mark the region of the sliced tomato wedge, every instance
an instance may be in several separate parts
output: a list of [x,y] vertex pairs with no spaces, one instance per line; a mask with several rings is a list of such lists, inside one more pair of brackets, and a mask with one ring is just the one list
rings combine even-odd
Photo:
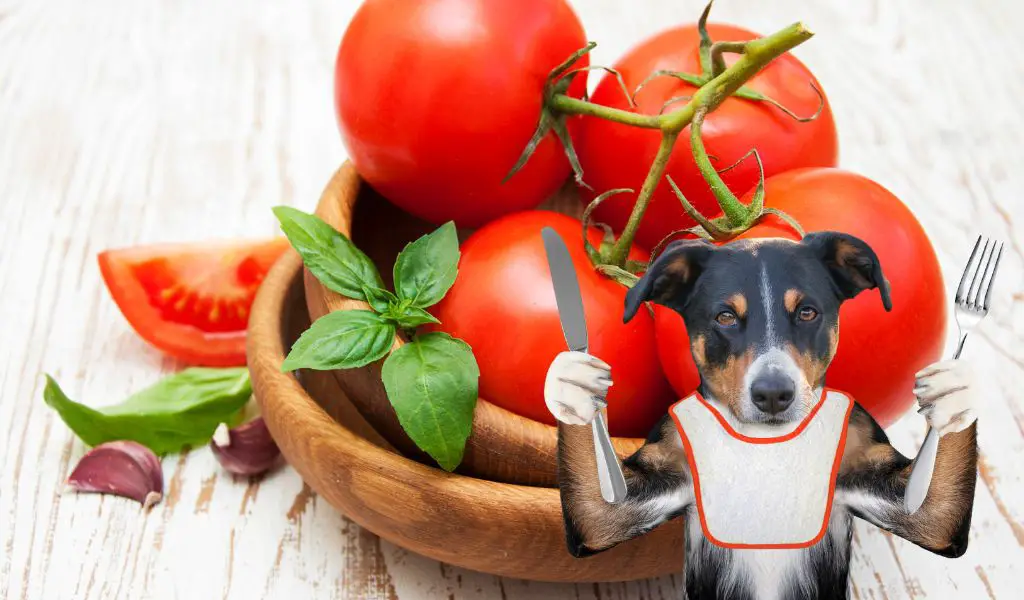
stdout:
[[257,290],[267,272],[289,245],[284,237],[267,240],[253,240],[207,243],[154,245],[104,251],[97,258],[106,285],[123,315],[140,337],[164,352],[187,363],[208,366],[239,366],[245,364],[245,335],[250,309]]

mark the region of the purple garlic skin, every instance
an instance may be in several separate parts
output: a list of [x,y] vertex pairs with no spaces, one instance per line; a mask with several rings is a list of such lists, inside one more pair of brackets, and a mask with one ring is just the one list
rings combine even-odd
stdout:
[[277,464],[280,452],[262,418],[257,418],[233,429],[228,429],[227,425],[222,423],[214,433],[210,446],[216,458],[226,470],[236,475],[251,476],[262,474]]
[[133,499],[141,503],[147,509],[161,500],[163,492],[163,475],[160,460],[149,448],[132,441],[113,441],[96,446],[83,456],[68,478],[67,485],[78,492],[112,494]]

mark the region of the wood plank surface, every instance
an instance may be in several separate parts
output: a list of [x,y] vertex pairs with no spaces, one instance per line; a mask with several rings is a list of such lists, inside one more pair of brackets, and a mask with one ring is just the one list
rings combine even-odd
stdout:
[[[339,37],[358,3],[354,0],[311,0],[303,2],[0,0],[0,400],[0,598],[245,598],[659,599],[680,597],[680,577],[607,585],[554,585],[497,578],[440,564],[380,541],[320,501],[289,467],[257,482],[227,476],[204,449],[164,459],[168,497],[148,515],[121,498],[63,495],[63,480],[85,449],[41,402],[42,372],[52,373],[72,397],[96,405],[112,402],[182,366],[144,345],[129,328],[104,290],[94,258],[102,249],[148,242],[268,235],[277,229],[268,208],[281,202],[311,209],[331,172],[344,158],[332,110],[332,67]],[[1009,241],[991,315],[969,342],[964,356],[976,365],[986,400],[980,412],[981,468],[970,550],[958,561],[939,558],[862,523],[855,529],[853,598],[1019,598],[1024,556],[1024,244],[1019,104],[1024,96],[1024,12],[1014,0],[799,1],[719,0],[714,16],[764,32],[801,19],[818,34],[796,52],[815,71],[831,99],[840,131],[842,165],[883,183],[911,207],[935,242],[949,287],[979,231]],[[594,62],[609,65],[633,43],[671,23],[693,20],[702,6],[695,0],[574,0],[590,38],[599,42]],[[911,454],[924,437],[923,419],[913,414],[890,429],[896,447]]]

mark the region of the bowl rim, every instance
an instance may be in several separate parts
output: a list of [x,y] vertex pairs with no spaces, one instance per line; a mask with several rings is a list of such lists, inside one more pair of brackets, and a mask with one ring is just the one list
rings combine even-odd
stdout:
[[265,421],[287,460],[316,492],[355,522],[388,541],[428,557],[462,567],[503,576],[561,582],[622,581],[682,572],[683,524],[680,518],[645,535],[583,560],[571,557],[565,546],[561,503],[558,489],[497,482],[444,471],[425,465],[375,444],[333,418],[307,392],[294,374],[280,371],[285,356],[284,337],[287,303],[301,293],[302,263],[296,251],[289,249],[269,272],[255,299],[248,330],[247,355],[255,394]]

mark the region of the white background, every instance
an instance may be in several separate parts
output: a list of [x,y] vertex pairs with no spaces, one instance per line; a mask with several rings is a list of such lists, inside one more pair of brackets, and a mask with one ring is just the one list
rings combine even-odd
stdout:
[[[145,243],[273,234],[277,228],[268,208],[282,202],[310,209],[332,172],[344,158],[332,111],[332,66],[338,41],[356,1],[244,2],[213,0],[46,2],[0,0],[0,558],[0,598],[509,598],[678,598],[678,577],[626,584],[562,586],[504,580],[439,564],[377,540],[314,496],[288,467],[255,484],[225,476],[205,449],[164,460],[168,497],[147,516],[128,500],[62,494],[62,481],[85,449],[41,402],[42,372],[53,373],[72,397],[96,404],[116,401],[180,366],[142,343],[123,320],[101,283],[94,256],[105,248]],[[855,598],[1019,598],[1024,567],[1024,356],[1022,155],[1020,106],[1024,103],[1023,14],[1015,0],[787,1],[721,0],[714,16],[767,33],[801,18],[819,35],[796,52],[818,75],[833,104],[841,135],[841,163],[886,185],[914,209],[935,243],[950,287],[978,231],[1009,240],[991,316],[968,343],[965,357],[977,365],[986,394],[980,429],[983,460],[969,553],[957,561],[942,559],[862,524],[856,529],[853,574]],[[702,5],[694,0],[575,0],[590,38],[599,42],[594,62],[610,65],[628,46],[668,24],[696,19]],[[923,422],[914,414],[890,430],[897,446],[910,453],[923,438]]]

